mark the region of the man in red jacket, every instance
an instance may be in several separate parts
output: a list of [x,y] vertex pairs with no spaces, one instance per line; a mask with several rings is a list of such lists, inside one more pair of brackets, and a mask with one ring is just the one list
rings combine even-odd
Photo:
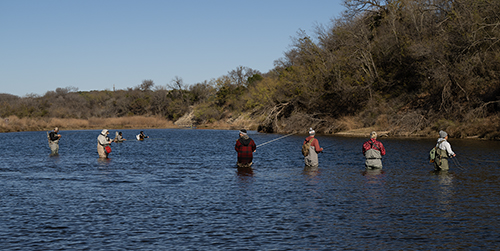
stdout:
[[256,150],[256,145],[254,141],[249,137],[246,130],[242,129],[239,133],[239,138],[236,142],[235,149],[237,151],[238,155],[238,161],[237,163],[238,167],[251,167],[253,158],[253,154]]
[[376,140],[377,138],[377,134],[374,130],[370,135],[370,140],[366,141],[363,145],[362,150],[364,155],[366,159],[365,164],[366,169],[382,169],[382,164],[381,160],[382,158],[386,153],[385,149],[382,143]]
[[306,168],[307,167],[318,167],[319,163],[318,157],[318,153],[322,152],[323,150],[324,149],[319,146],[319,142],[318,139],[315,139],[315,132],[311,127],[309,130],[309,137],[305,138],[304,143],[303,141],[303,146],[310,142],[310,149],[308,154],[304,159]]

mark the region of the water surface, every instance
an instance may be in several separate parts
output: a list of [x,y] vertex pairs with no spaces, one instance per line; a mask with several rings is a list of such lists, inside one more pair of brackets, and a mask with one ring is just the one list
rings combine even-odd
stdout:
[[[380,139],[387,149],[383,172],[365,172],[361,146],[365,138],[317,136],[325,152],[319,156],[319,170],[304,170],[303,161],[300,151],[304,136],[293,135],[259,147],[254,156],[254,167],[251,171],[235,169],[236,155],[234,146],[238,131],[165,129],[144,131],[151,137],[141,142],[134,139],[139,130],[121,130],[128,142],[113,144],[109,160],[99,160],[96,148],[96,139],[101,130],[75,131],[62,131],[59,156],[51,158],[45,132],[0,133],[2,158],[0,165],[0,249],[5,250],[55,250],[59,249],[124,250],[222,250],[430,250],[441,249],[494,250],[500,248],[499,212],[500,196],[499,174],[500,160],[500,142],[464,140],[450,140],[459,162],[450,161],[451,172],[435,174],[427,159],[429,150],[435,143],[435,139]],[[248,132],[258,145],[284,135]]]

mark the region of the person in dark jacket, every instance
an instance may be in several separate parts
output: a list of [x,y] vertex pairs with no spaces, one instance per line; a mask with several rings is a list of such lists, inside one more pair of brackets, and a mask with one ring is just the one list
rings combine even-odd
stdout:
[[58,155],[59,146],[58,144],[61,137],[61,136],[59,133],[59,128],[57,127],[55,127],[53,131],[47,134],[49,146],[51,150],[51,155]]
[[136,136],[137,140],[143,141],[145,138],[149,138],[149,136],[146,136],[143,131],[141,131],[139,132],[141,133]]
[[253,154],[256,150],[256,145],[254,141],[249,137],[246,130],[242,129],[239,133],[239,139],[236,140],[235,150],[237,151],[238,155],[238,159],[237,163],[238,167],[251,167],[253,158]]

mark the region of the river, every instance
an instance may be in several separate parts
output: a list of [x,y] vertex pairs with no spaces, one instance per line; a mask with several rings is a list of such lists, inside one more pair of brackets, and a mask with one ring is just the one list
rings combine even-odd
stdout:
[[[5,250],[291,250],[456,250],[500,250],[500,170],[500,142],[450,139],[453,149],[457,154],[456,161],[450,161],[450,172],[436,174],[428,160],[428,153],[435,143],[435,139],[408,139],[380,138],[387,151],[382,172],[365,172],[361,146],[366,138],[316,135],[325,152],[319,155],[319,169],[314,171],[305,170],[300,149],[305,135],[292,135],[258,147],[254,157],[254,165],[252,171],[235,169],[236,155],[234,146],[238,130],[155,129],[144,131],[150,138],[143,141],[134,140],[139,130],[121,130],[127,142],[113,144],[109,160],[98,159],[95,141],[101,130],[62,131],[59,156],[51,156],[45,132],[0,133],[2,160],[0,164],[0,249]],[[262,134],[250,130],[249,134],[258,145],[285,136],[277,134]]]

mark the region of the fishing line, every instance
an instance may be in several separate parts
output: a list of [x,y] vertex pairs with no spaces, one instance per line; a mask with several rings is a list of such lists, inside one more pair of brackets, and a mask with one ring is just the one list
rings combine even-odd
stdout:
[[450,158],[452,159],[454,163],[459,169],[464,170],[464,168],[459,162],[457,158],[456,157],[454,158]]
[[69,133],[65,134],[67,133],[64,133],[64,131],[59,131],[59,135],[60,134],[63,136],[68,136],[72,135],[87,132],[85,131],[80,131]]
[[338,144],[330,144],[332,145],[328,145],[322,148],[328,148],[336,145]]
[[255,147],[259,147],[275,141],[281,139],[292,135],[296,133],[293,133],[286,135],[275,139],[258,145]]
[[478,162],[482,162],[495,163],[500,163],[500,161],[486,160],[482,160],[468,157],[467,158]]

